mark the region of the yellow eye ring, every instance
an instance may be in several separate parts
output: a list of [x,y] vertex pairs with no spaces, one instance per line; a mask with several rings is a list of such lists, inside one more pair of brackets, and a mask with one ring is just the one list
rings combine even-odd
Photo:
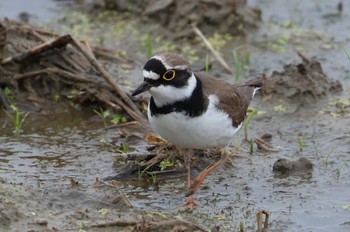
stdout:
[[163,79],[169,81],[173,79],[174,79],[175,75],[175,71],[173,70],[170,70],[166,71],[163,75]]

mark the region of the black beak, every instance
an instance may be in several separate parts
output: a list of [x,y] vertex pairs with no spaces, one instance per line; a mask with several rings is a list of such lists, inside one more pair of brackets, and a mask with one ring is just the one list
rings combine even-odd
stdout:
[[133,91],[132,96],[135,96],[150,89],[152,87],[148,82],[144,81],[140,86]]

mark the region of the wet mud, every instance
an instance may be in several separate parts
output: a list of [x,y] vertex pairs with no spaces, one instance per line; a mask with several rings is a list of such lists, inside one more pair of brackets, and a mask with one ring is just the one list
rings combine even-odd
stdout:
[[314,103],[318,100],[327,95],[337,93],[341,93],[343,89],[340,80],[333,81],[323,71],[321,63],[315,59],[311,60],[299,53],[300,58],[302,59],[302,63],[294,64],[288,64],[284,66],[284,72],[275,71],[272,73],[270,78],[266,78],[263,89],[263,93],[267,95],[273,95],[274,98],[280,98],[289,99],[302,105],[306,105],[309,103]]
[[[186,184],[182,159],[169,151],[159,153],[153,143],[163,143],[151,137],[145,137],[149,132],[125,114],[121,107],[117,110],[98,104],[96,108],[76,107],[76,98],[56,101],[29,101],[26,94],[24,98],[31,106],[17,136],[12,119],[4,110],[0,111],[0,231],[201,231],[254,231],[258,229],[256,218],[258,212],[269,212],[268,231],[349,231],[349,201],[348,190],[350,186],[349,147],[350,141],[349,108],[350,63],[343,48],[350,50],[350,45],[347,34],[350,14],[345,1],[341,11],[335,2],[301,1],[290,3],[271,0],[265,1],[250,1],[249,5],[260,9],[262,20],[255,29],[249,30],[244,40],[245,52],[249,52],[249,61],[243,69],[246,73],[265,73],[269,81],[268,88],[255,96],[251,108],[257,112],[247,127],[247,143],[243,131],[237,135],[234,142],[235,152],[227,164],[209,176],[194,196],[199,205],[194,211],[190,212],[178,207],[185,202]],[[127,93],[142,79],[142,65],[146,57],[146,47],[136,39],[143,36],[132,31],[133,36],[123,46],[130,54],[127,59],[113,59],[103,63],[116,82],[121,84]],[[220,157],[213,151],[200,151],[194,158],[193,176]],[[184,54],[189,57],[195,69],[204,66],[206,51],[199,41],[190,45],[199,51],[195,54],[188,50]],[[233,83],[235,79],[224,71],[216,60],[212,59],[210,72]],[[231,60],[236,47],[236,41],[230,40],[223,46],[218,46],[224,59]],[[5,86],[14,87],[10,74],[0,87],[11,105],[13,93],[5,91]],[[133,101],[142,111],[147,100],[146,96]],[[109,110],[109,115],[101,117],[92,110],[99,110],[99,106]],[[176,51],[182,52],[184,45],[181,41]],[[118,37],[104,39],[103,45]],[[301,60],[297,53],[303,54],[307,59]],[[63,91],[62,96],[68,96],[73,93]],[[142,54],[134,52],[136,48],[143,50]],[[71,88],[73,82],[67,82],[65,86]],[[114,93],[109,86],[105,90]],[[22,74],[29,70],[21,68]],[[42,110],[33,110],[34,105]],[[153,163],[155,157],[162,158]],[[111,46],[110,49],[124,49]],[[100,78],[98,83],[106,83]],[[145,170],[152,163],[156,164]]]

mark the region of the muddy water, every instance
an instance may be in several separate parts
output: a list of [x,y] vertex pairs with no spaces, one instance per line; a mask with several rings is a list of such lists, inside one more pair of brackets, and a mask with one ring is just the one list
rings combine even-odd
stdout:
[[30,2],[30,1],[21,0],[7,1],[0,1],[0,18],[7,17],[16,20],[27,20],[31,22],[33,21],[40,22],[47,21],[58,15],[56,10],[63,4],[56,1],[52,1],[40,0]]
[[[251,53],[251,69],[269,74],[273,70],[282,70],[283,64],[299,61],[294,50],[301,50],[309,56],[316,56],[321,62],[327,75],[342,82],[345,90],[342,95],[326,97],[316,104],[302,107],[295,113],[295,105],[283,101],[263,99],[259,96],[253,101],[253,107],[265,112],[255,117],[249,128],[249,136],[257,137],[267,133],[272,135],[272,143],[278,152],[264,152],[257,150],[252,154],[245,152],[250,147],[246,144],[241,145],[242,151],[236,154],[231,165],[227,165],[208,177],[195,197],[200,206],[191,214],[177,209],[184,201],[185,179],[158,182],[159,188],[138,181],[124,182],[119,185],[136,209],[131,210],[119,202],[113,202],[116,193],[114,188],[96,185],[96,178],[102,178],[114,174],[113,161],[122,140],[118,135],[118,129],[106,131],[92,112],[84,112],[68,109],[43,115],[31,113],[25,121],[19,137],[14,136],[12,123],[4,113],[0,112],[0,211],[0,230],[24,231],[33,228],[38,230],[47,227],[38,224],[38,220],[46,220],[49,228],[78,231],[82,226],[122,217],[139,217],[134,211],[140,210],[159,213],[165,217],[178,216],[192,221],[209,229],[220,227],[220,231],[237,231],[242,221],[247,231],[256,231],[255,213],[263,208],[271,213],[270,231],[350,231],[349,207],[350,171],[349,162],[350,140],[349,107],[343,113],[335,114],[340,110],[333,104],[337,101],[349,99],[349,77],[350,63],[343,51],[343,46],[350,50],[349,33],[349,12],[346,3],[341,16],[336,15],[336,4],[332,2],[308,1],[283,2],[275,0],[260,1],[250,1],[250,4],[259,6],[263,13],[263,23],[257,31],[251,32],[247,45]],[[315,167],[311,173],[298,173],[288,176],[279,176],[272,172],[273,163],[280,158],[295,160],[300,157],[309,158]],[[299,149],[297,133],[303,133],[303,152]],[[135,149],[144,142],[140,139],[138,143],[128,144],[130,150]],[[281,43],[281,37],[289,39]],[[135,129],[141,134],[142,129]],[[106,144],[100,140],[106,139]]]

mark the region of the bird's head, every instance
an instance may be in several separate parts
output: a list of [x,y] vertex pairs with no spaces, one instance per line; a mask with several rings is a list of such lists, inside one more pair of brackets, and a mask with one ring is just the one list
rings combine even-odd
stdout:
[[175,102],[175,101],[182,100],[191,96],[192,92],[196,85],[196,79],[191,70],[189,62],[179,55],[174,53],[163,53],[152,57],[152,58],[147,61],[143,69],[144,82],[137,88],[133,91],[132,96],[135,96],[148,90],[153,97],[156,103],[159,106]]

